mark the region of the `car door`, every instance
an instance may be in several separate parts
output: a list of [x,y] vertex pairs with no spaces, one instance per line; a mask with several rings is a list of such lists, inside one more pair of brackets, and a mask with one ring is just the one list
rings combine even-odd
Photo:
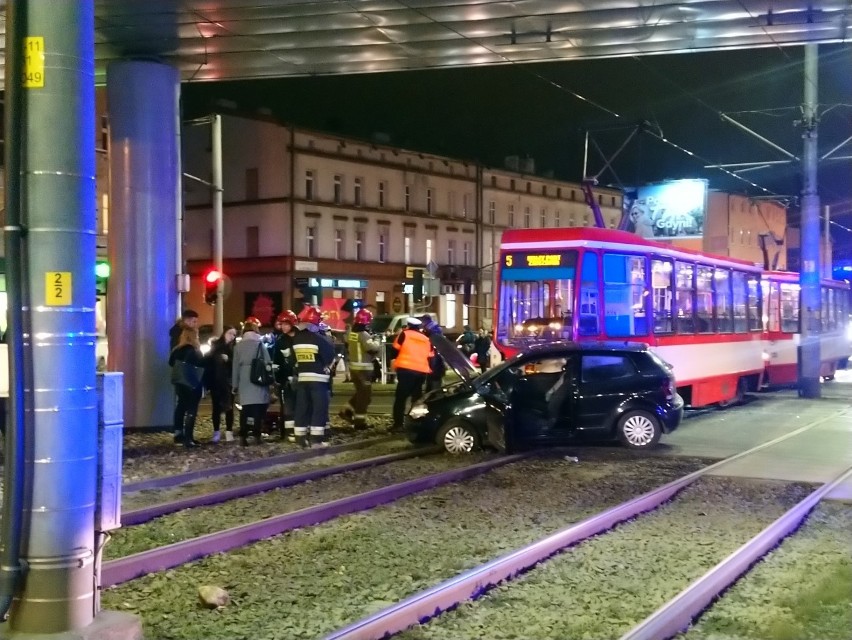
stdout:
[[557,421],[549,414],[548,393],[563,374],[566,358],[562,356],[550,356],[546,357],[533,357],[520,361],[517,366],[505,371],[507,379],[506,384],[509,388],[509,404],[511,408],[511,419],[513,432],[520,439],[537,439],[546,438],[552,435]]
[[608,428],[608,419],[613,413],[634,391],[635,381],[638,373],[632,360],[627,353],[607,352],[588,352],[582,354],[580,361],[578,386],[574,417],[578,429],[585,432]]

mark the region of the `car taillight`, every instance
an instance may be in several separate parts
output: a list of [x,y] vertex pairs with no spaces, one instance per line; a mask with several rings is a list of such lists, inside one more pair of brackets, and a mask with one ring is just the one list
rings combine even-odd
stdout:
[[675,394],[675,390],[676,386],[673,378],[669,378],[664,381],[661,390],[666,400],[673,400]]

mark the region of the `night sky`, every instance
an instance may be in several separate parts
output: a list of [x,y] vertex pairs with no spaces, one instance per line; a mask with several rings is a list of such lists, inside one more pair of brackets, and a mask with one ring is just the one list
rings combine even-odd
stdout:
[[[783,160],[785,156],[720,118],[722,112],[799,157],[802,152],[801,106],[803,94],[803,47],[784,48],[458,69],[215,83],[184,84],[184,116],[193,117],[217,110],[217,99],[232,100],[243,114],[266,108],[284,122],[408,148],[479,161],[491,167],[502,166],[506,155],[528,156],[534,159],[537,173],[574,181],[582,178],[585,131],[592,130],[592,139],[605,155],[611,155],[639,124],[698,156],[692,157],[644,131],[634,136],[608,171],[601,172],[605,162],[592,144],[589,151],[588,175],[599,175],[599,183],[620,186],[679,178],[707,178],[712,188],[756,195],[765,193],[716,170],[702,169],[705,164]],[[820,45],[819,112],[820,156],[852,135],[852,47]],[[820,197],[842,224],[852,229],[852,161],[822,162],[819,174]],[[801,191],[800,169],[796,163],[741,174],[777,195],[797,196]],[[852,233],[835,226],[835,241],[852,249]],[[835,155],[852,155],[852,143]],[[789,222],[796,224],[799,216],[793,208]]]

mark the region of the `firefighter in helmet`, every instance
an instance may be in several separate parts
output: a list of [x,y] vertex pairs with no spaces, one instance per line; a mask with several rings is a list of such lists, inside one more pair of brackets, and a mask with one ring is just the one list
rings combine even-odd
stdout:
[[373,315],[368,309],[359,309],[354,316],[352,328],[347,336],[347,352],[351,377],[354,387],[354,393],[341,413],[341,417],[351,420],[356,430],[367,428],[367,411],[372,398],[373,361],[381,346],[380,340],[373,337],[369,330]]
[[326,446],[325,428],[328,422],[330,398],[329,389],[330,371],[335,358],[335,351],[331,342],[319,333],[322,316],[320,310],[312,305],[305,305],[298,315],[299,329],[293,337],[292,346],[296,369],[295,410],[294,432],[297,442],[304,447],[310,446],[317,447]]
[[295,443],[294,423],[295,397],[295,357],[292,349],[293,339],[297,331],[298,320],[296,314],[289,309],[280,313],[276,319],[276,324],[280,326],[281,331],[275,342],[273,349],[273,362],[276,366],[275,371],[276,384],[280,405],[279,432],[282,440],[286,439]]

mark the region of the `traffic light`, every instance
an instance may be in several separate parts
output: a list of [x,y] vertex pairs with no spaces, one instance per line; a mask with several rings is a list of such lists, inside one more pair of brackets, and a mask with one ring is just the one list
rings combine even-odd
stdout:
[[412,286],[413,298],[414,302],[423,302],[423,293],[424,284],[423,269],[415,269],[411,272],[413,276],[412,281],[413,285]]
[[214,305],[217,303],[219,286],[223,279],[223,274],[219,271],[215,269],[209,269],[204,275],[203,279],[205,291],[204,294],[204,299],[207,304]]
[[108,261],[104,260],[97,260],[95,266],[96,288],[96,294],[99,296],[105,296],[107,292],[107,284],[110,274],[110,266]]

